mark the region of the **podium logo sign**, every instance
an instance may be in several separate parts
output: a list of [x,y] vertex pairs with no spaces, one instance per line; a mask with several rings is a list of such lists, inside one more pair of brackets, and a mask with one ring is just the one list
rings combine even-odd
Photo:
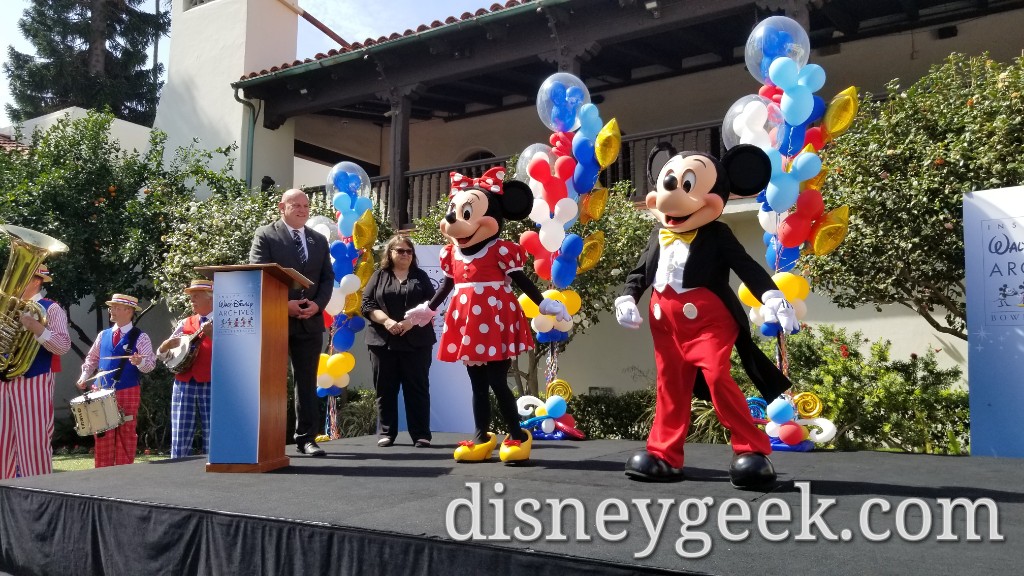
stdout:
[[216,313],[216,336],[229,335],[256,334],[258,330],[256,312],[259,295],[255,292],[234,292],[236,293],[217,294],[215,303]]
[[981,221],[982,255],[984,275],[984,299],[985,305],[984,324],[1004,326],[1024,326],[1024,219],[1016,218],[1001,218]]

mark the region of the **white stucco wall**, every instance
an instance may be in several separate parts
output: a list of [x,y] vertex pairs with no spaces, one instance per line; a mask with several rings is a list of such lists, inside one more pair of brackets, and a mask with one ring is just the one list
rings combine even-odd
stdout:
[[[265,69],[295,59],[297,35],[297,15],[277,0],[215,0],[191,8],[189,0],[174,0],[172,7],[172,38],[167,78],[157,111],[155,125],[168,133],[168,153],[180,146],[187,146],[197,137],[201,147],[209,149],[238,144],[236,175],[244,177],[248,126],[248,110],[235,99],[230,84],[251,71]],[[253,179],[257,185],[262,175],[269,175],[280,183],[291,183],[294,130],[290,121],[276,131],[262,129],[262,118],[258,118],[253,151]]]
[[[137,151],[143,153],[149,149],[150,128],[115,118],[111,124],[110,134],[112,139],[120,144],[121,148],[127,151]],[[22,137],[20,142],[30,144],[33,132],[37,130],[44,131],[48,129],[61,119],[67,116],[74,120],[84,118],[88,112],[84,109],[79,107],[70,107],[63,110],[29,120],[24,122],[21,126]],[[15,132],[15,126],[8,126],[0,130],[4,135],[13,136]]]

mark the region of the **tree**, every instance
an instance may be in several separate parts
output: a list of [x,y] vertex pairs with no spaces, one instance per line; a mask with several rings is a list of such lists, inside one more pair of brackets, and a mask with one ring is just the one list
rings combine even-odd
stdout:
[[[97,331],[104,326],[103,297],[115,292],[130,293],[145,299],[153,299],[157,293],[148,274],[163,267],[165,249],[162,240],[171,230],[179,207],[194,199],[197,186],[219,191],[238,185],[238,180],[230,177],[231,163],[218,172],[208,168],[214,154],[230,155],[231,149],[208,152],[191,147],[179,149],[167,168],[163,163],[165,135],[157,130],[151,133],[150,149],[144,153],[123,151],[109,133],[112,115],[91,112],[84,118],[73,120],[67,115],[47,130],[35,132],[28,152],[0,152],[0,220],[39,231],[63,241],[70,249],[65,253],[46,260],[58,281],[48,287],[48,294],[66,306],[78,304],[91,295],[99,296],[90,308],[95,314]],[[70,323],[82,341],[92,344],[85,329]],[[6,259],[6,249],[0,258]]]
[[965,339],[965,281],[962,210],[963,193],[1024,183],[1024,164],[1020,152],[1024,146],[1024,59],[1005,66],[984,56],[970,57],[954,54],[904,91],[895,79],[887,87],[889,97],[881,101],[864,94],[858,117],[850,130],[825,149],[823,158],[830,171],[822,191],[828,205],[848,204],[852,210],[848,236],[833,254],[804,258],[805,272],[816,289],[823,289],[838,306],[849,308],[898,304],[917,312],[937,331]]
[[[613,310],[614,299],[619,294],[614,290],[624,282],[626,273],[634,267],[648,240],[654,222],[629,200],[633,190],[629,181],[621,181],[611,188],[603,217],[584,226],[576,222],[569,231],[584,238],[595,231],[602,231],[606,237],[604,251],[596,267],[579,275],[570,287],[580,295],[582,304],[569,340],[599,322],[601,313]],[[540,391],[541,361],[549,355],[551,344],[539,344],[534,350],[519,356],[513,364],[517,387],[520,393],[535,395]],[[438,223],[447,211],[447,198],[443,198],[416,222],[416,228],[412,235],[415,242],[423,244],[444,244],[448,241],[441,236]],[[519,222],[507,221],[501,237],[518,242],[519,236],[533,225],[527,220]],[[532,266],[527,266],[527,274],[542,291],[553,286],[534,275]],[[567,343],[556,344],[558,351],[564,350]],[[507,165],[514,167],[517,159],[513,158]],[[515,171],[509,168],[510,177]]]
[[147,67],[148,49],[159,36],[167,34],[170,24],[169,12],[148,13],[138,8],[144,0],[33,0],[18,23],[22,33],[34,46],[37,55],[24,54],[8,46],[9,61],[3,65],[15,104],[6,106],[6,111],[13,120],[22,121],[73,106],[99,110],[109,108],[116,117],[151,127],[154,118],[161,83],[157,80],[162,69],[157,63],[157,74]]

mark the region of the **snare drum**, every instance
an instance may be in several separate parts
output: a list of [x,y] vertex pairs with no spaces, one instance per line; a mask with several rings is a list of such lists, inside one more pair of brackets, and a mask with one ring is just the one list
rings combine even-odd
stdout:
[[75,431],[81,436],[86,436],[102,433],[115,428],[125,422],[124,417],[118,406],[115,395],[115,389],[103,389],[88,392],[70,401],[71,410],[74,415],[76,422]]

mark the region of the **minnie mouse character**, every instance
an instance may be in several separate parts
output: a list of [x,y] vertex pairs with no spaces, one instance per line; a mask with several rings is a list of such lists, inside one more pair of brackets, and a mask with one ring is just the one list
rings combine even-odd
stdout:
[[440,265],[446,277],[432,299],[409,311],[406,316],[419,326],[428,323],[451,291],[455,292],[447,311],[439,344],[438,360],[450,362],[460,361],[466,364],[472,387],[475,434],[472,440],[461,442],[454,454],[456,461],[483,461],[490,457],[497,443],[496,435],[489,431],[490,415],[489,389],[493,391],[509,432],[499,451],[501,462],[528,460],[532,444],[532,435],[521,428],[516,402],[506,381],[512,358],[535,347],[528,323],[508,282],[512,281],[538,305],[542,314],[554,315],[563,322],[570,318],[561,302],[545,298],[523,271],[525,253],[518,244],[499,238],[505,219],[522,220],[529,215],[533,201],[532,192],[526,184],[516,181],[504,183],[505,169],[495,166],[477,180],[452,171],[449,210],[440,224],[441,233],[452,242],[440,251]]
[[[636,304],[647,287],[653,285],[650,314],[656,361],[657,385],[655,418],[645,451],[635,454],[625,465],[629,478],[652,481],[683,480],[684,446],[690,421],[691,397],[711,399],[720,422],[730,430],[734,454],[729,475],[734,487],[756,489],[773,485],[777,475],[767,455],[771,452],[769,437],[754,424],[743,393],[730,375],[730,354],[735,345],[746,371],[764,398],[774,398],[790,387],[790,382],[754,344],[741,304],[728,284],[730,269],[756,294],[762,294],[763,312],[779,321],[788,335],[797,327],[795,315],[769,274],[748,255],[726,224],[718,222],[730,192],[743,196],[754,195],[766,186],[771,176],[771,161],[761,149],[750,145],[738,145],[729,150],[721,160],[700,152],[677,153],[670,145],[660,144],[648,158],[648,178],[657,188],[646,196],[646,205],[658,223],[636,268],[628,274],[623,293],[615,302],[617,321],[624,327],[635,329],[643,322]],[[655,159],[666,152],[669,157],[656,180],[651,176]]]

